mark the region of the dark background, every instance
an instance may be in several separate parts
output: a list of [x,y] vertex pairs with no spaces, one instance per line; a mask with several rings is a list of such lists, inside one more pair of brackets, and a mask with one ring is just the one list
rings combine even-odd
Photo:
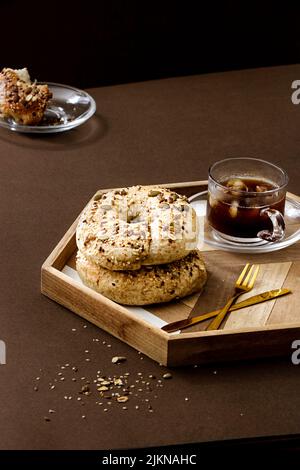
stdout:
[[88,0],[77,2],[58,0],[46,2],[36,1],[0,0],[1,38],[0,68],[7,66],[14,68],[28,66],[32,77],[41,80],[68,83],[80,87],[100,86],[166,77],[254,67],[298,63],[300,55],[300,4],[292,1],[281,2],[261,1],[250,2],[225,0],[221,2],[211,1],[199,2],[168,0],[154,1],[142,0]]

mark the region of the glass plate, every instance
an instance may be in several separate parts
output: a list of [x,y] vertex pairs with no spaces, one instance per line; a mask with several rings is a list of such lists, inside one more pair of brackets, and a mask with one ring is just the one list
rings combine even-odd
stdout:
[[30,126],[16,123],[12,118],[6,119],[0,116],[0,126],[17,132],[28,133],[53,133],[66,131],[74,128],[86,122],[96,111],[96,104],[93,98],[86,92],[67,85],[52,83],[47,83],[53,95],[47,106],[43,122],[38,125]]
[[282,240],[275,242],[260,241],[255,243],[246,243],[242,245],[228,241],[220,237],[209,225],[206,221],[206,207],[207,191],[203,191],[203,192],[192,195],[189,199],[197,214],[200,221],[200,226],[202,229],[200,232],[199,246],[204,243],[219,249],[227,251],[246,253],[263,253],[275,251],[282,249],[294,244],[300,240],[300,203],[287,194],[285,209],[285,219],[286,227],[285,236]]

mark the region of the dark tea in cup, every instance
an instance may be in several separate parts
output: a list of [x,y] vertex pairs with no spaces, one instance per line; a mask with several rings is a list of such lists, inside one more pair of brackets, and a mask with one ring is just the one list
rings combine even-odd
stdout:
[[287,179],[286,173],[278,167],[268,162],[261,160],[249,158],[232,158],[215,163],[209,170],[207,211],[207,221],[218,235],[232,242],[244,243],[255,242],[263,240],[270,241],[278,241],[284,237],[284,213]]

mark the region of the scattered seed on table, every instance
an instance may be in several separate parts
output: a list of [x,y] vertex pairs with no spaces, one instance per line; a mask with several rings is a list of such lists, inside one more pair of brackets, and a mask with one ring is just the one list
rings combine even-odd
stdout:
[[76,382],[77,379],[76,378],[72,378],[72,381],[75,382]]
[[124,362],[126,361],[126,357],[122,356],[114,356],[111,361],[111,362],[115,364],[119,363]]
[[84,415],[82,415],[82,419],[85,419],[87,417]]
[[83,399],[81,397],[77,397],[77,401],[81,401]]
[[61,377],[60,380],[63,381],[66,379],[63,377]]
[[61,369],[64,370],[65,368],[65,366],[61,366]]
[[114,381],[114,385],[121,386],[123,385],[123,380],[122,382],[121,378],[115,378]]
[[38,391],[39,390],[37,386],[34,386],[33,390],[36,391]]
[[125,406],[122,407],[123,410],[127,410],[127,407]]
[[70,365],[71,364],[67,363],[66,362],[65,367],[69,367]]
[[109,410],[106,408],[105,407],[103,411],[106,412]]
[[189,401],[189,398],[187,397],[185,397],[185,401]]
[[86,362],[90,362],[90,358],[86,358],[85,360]]
[[62,376],[62,372],[60,372],[56,375],[61,376]]
[[67,400],[68,398],[68,396],[64,396],[64,399]]
[[137,405],[136,404],[135,409],[139,409],[139,406]]
[[49,413],[51,414],[55,413],[55,410],[51,409],[49,409]]
[[117,402],[122,403],[126,402],[130,399],[126,396],[120,396],[118,397],[117,398]]
[[82,325],[84,326],[82,327],[86,329],[87,327],[87,325]]
[[[172,378],[172,374],[170,373],[166,373],[164,374],[163,375],[163,379],[171,379]],[[159,383],[162,381],[158,381]]]
[[75,366],[74,367],[73,365],[72,370],[76,372],[78,371],[78,368]]
[[76,328],[72,328],[72,332],[75,332],[76,330]]
[[85,350],[85,353],[89,353],[89,350]]
[[54,390],[55,389],[55,385],[52,385],[50,388],[50,390]]
[[45,416],[47,417],[44,417],[44,419],[46,422],[50,422],[51,421],[49,417]]

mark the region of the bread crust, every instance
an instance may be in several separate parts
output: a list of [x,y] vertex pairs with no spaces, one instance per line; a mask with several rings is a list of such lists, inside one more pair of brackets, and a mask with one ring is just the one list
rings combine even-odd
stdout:
[[130,305],[142,305],[166,302],[176,299],[181,298],[194,293],[200,291],[206,282],[207,276],[205,265],[198,250],[194,250],[184,258],[165,265],[147,266],[142,267],[139,271],[112,271],[104,268],[90,261],[81,252],[77,252],[76,267],[79,275],[84,284],[114,301],[121,304]]
[[95,198],[82,213],[76,231],[77,246],[84,256],[92,262],[111,270],[137,270],[146,265],[164,264],[183,258],[192,250],[196,248],[197,240],[197,219],[195,211],[189,204],[186,197],[178,194],[168,189],[157,186],[136,186],[110,191]]

